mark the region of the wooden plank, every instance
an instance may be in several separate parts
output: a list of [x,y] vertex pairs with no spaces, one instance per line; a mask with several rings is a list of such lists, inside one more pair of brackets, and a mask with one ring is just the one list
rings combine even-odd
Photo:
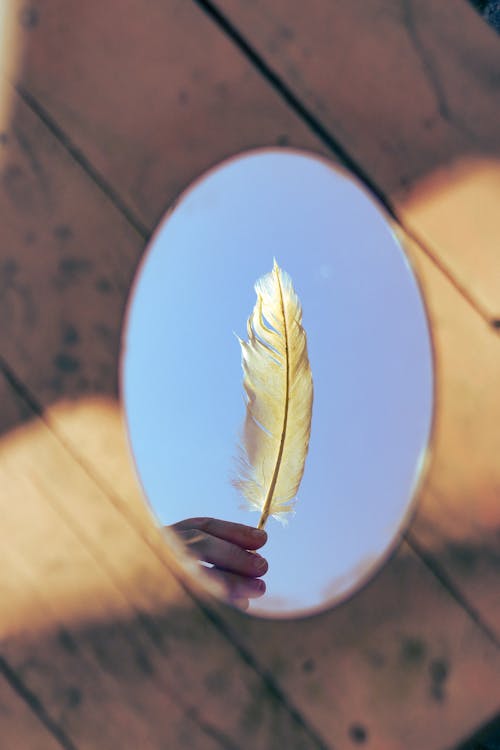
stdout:
[[303,3],[284,0],[246,2],[242,0],[218,0],[199,4],[217,7],[289,90],[374,183],[404,223],[424,243],[435,258],[487,317],[500,317],[500,263],[497,209],[500,193],[500,49],[497,36],[466,2],[438,3],[429,0],[311,1],[305,13]]
[[[173,694],[222,737],[227,746],[244,746],[251,739],[258,747],[273,747],[277,736],[288,747],[314,746],[276,714],[276,701],[256,681],[252,691],[243,664],[227,655],[227,646],[195,608],[183,602],[182,593],[159,562],[169,554],[162,545],[147,546],[82,469],[74,464],[48,429],[37,421],[5,436],[0,452],[1,480],[5,498],[1,509],[5,539],[0,588],[11,613],[2,612],[4,654],[16,671],[78,747],[109,747],[124,732],[147,747],[162,747],[157,738],[165,736],[164,716],[169,716],[168,747],[183,747],[189,727],[170,703]],[[351,601],[318,617],[286,622],[258,620],[220,606],[214,611],[256,656],[259,665],[284,687],[312,725],[337,748],[347,748],[364,736],[377,748],[441,748],[450,745],[497,711],[500,688],[500,653],[405,544],[374,581]],[[240,734],[227,731],[235,722]],[[17,396],[5,392],[2,402]],[[270,734],[263,733],[261,721],[269,727]],[[197,747],[195,735],[188,745]],[[14,500],[21,492],[22,503]]]
[[[131,524],[76,462],[41,420],[37,420],[8,434],[0,443],[0,465],[2,534],[2,568],[0,572],[2,657],[79,750],[123,746],[151,748],[233,748],[242,746],[250,735],[258,747],[272,747],[277,726],[288,748],[325,747],[312,733],[232,646],[172,576],[169,566],[179,565],[163,542],[162,534],[147,517],[149,541]],[[0,381],[3,402],[19,398],[4,379]],[[257,697],[265,704],[258,721],[248,723]]]
[[204,170],[226,157],[242,150],[264,145],[291,144],[318,149],[318,143],[282,100],[263,83],[259,74],[192,2],[152,0],[145,5],[137,0],[122,0],[118,14],[113,0],[90,4],[72,0],[35,0],[31,4],[38,14],[36,27],[22,30],[25,47],[24,66],[17,79],[38,101],[148,229],[152,229],[162,214],[184,188]]
[[26,701],[12,687],[3,675],[0,681],[0,734],[4,748],[28,748],[32,750],[70,750],[70,746],[65,741],[65,736],[55,739],[58,734],[56,729],[54,735],[49,717],[44,714],[40,717],[40,711],[38,706],[30,707]]
[[278,676],[291,698],[299,704],[305,717],[331,739],[337,750],[347,750],[357,743],[383,750],[411,750],[451,748],[474,728],[495,716],[500,707],[499,651],[484,639],[463,611],[404,543],[388,565],[356,596],[331,611],[300,621],[264,621],[225,611],[226,621],[249,643],[258,645],[258,660]]
[[36,375],[29,383],[35,391],[44,393],[43,404],[47,405],[63,396],[70,399],[88,393],[107,395],[116,394],[120,328],[128,289],[144,242],[117,211],[110,224],[108,203],[86,177],[83,184],[81,170],[44,126],[18,99],[13,121],[5,131],[3,140],[1,205],[3,238],[0,266],[0,307],[2,356]]
[[500,577],[500,466],[498,460],[500,453],[498,381],[500,377],[500,341],[497,334],[479,315],[470,313],[469,307],[446,280],[423,255],[412,252],[412,256],[423,281],[432,324],[436,362],[436,415],[433,439],[430,449],[430,468],[410,531],[412,537],[438,571],[459,588],[476,613],[500,643],[500,599],[498,595],[498,584]]

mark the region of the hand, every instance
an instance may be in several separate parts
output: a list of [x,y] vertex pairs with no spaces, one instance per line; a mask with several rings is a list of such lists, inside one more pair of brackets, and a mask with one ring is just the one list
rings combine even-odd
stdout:
[[189,550],[200,560],[212,564],[213,568],[206,568],[207,573],[217,578],[225,586],[229,600],[243,609],[248,609],[250,598],[257,598],[263,595],[266,589],[265,584],[259,577],[265,574],[268,568],[267,560],[254,551],[262,547],[268,539],[265,531],[244,525],[211,518],[190,518],[169,526],[183,539]]

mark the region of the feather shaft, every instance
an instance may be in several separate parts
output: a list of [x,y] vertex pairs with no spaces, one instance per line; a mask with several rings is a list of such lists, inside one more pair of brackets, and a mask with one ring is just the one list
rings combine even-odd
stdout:
[[[285,387],[283,424],[281,433],[278,453],[275,466],[269,488],[264,502],[264,506],[261,515],[257,528],[263,529],[268,518],[272,500],[282,460],[283,453],[287,429],[289,404],[289,356],[288,333],[283,296],[283,291],[279,272],[276,272],[279,291],[281,312],[284,323],[285,365]],[[274,271],[276,268],[276,261],[275,266]]]

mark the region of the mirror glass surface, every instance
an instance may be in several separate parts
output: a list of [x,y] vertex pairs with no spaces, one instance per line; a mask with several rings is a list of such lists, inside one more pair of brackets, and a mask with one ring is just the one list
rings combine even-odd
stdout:
[[314,389],[310,441],[293,517],[285,526],[271,517],[267,522],[268,541],[260,552],[268,560],[265,595],[250,600],[249,612],[267,616],[298,616],[326,608],[352,594],[378,570],[398,542],[412,512],[412,502],[428,448],[433,413],[433,376],[432,347],[424,304],[413,270],[384,212],[354,178],[317,155],[286,149],[264,149],[243,154],[219,165],[196,181],[167,213],[149,244],[132,290],[123,337],[121,384],[131,447],[144,493],[160,523],[167,526],[192,517],[209,517],[256,526],[260,514],[241,508],[242,497],[231,483],[237,469],[238,447],[246,410],[239,338],[247,339],[247,321],[256,303],[255,281],[273,270],[273,258],[290,277],[301,304]]

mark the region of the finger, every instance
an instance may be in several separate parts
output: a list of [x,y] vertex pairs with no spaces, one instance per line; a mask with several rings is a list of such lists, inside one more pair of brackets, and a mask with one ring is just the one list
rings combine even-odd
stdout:
[[206,573],[211,577],[216,579],[224,585],[227,595],[231,600],[244,598],[253,599],[261,597],[266,592],[266,586],[264,580],[244,577],[214,567],[205,569]]
[[232,600],[232,604],[237,607],[243,610],[248,610],[249,606],[249,600],[247,599],[234,599],[236,600]]
[[179,531],[179,536],[184,539],[189,549],[198,559],[212,564],[227,571],[250,577],[259,577],[267,572],[268,566],[267,562],[262,556],[255,552],[249,552],[236,545],[195,529],[191,529],[184,531]]
[[255,550],[260,548],[267,542],[267,534],[264,529],[259,529],[241,524],[212,518],[199,517],[187,519],[174,524],[171,528],[178,530],[197,529],[237,545],[241,548]]

